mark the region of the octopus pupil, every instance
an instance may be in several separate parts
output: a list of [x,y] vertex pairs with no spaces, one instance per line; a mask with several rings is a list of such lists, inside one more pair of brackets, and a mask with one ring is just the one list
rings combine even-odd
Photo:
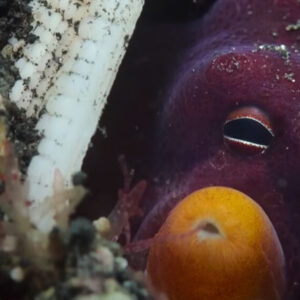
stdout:
[[254,119],[248,118],[238,118],[240,119],[235,119],[225,123],[223,129],[223,136],[229,138],[234,139],[237,141],[249,143],[258,145],[268,148],[271,143],[273,136],[271,132],[262,124],[258,121]]

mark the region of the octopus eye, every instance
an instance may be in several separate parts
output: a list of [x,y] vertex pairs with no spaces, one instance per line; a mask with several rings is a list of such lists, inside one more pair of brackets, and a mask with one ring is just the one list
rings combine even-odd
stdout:
[[268,149],[274,137],[274,135],[269,117],[265,113],[259,109],[255,107],[242,107],[231,112],[227,117],[223,127],[223,136],[225,144],[229,149],[239,153],[249,155],[258,154],[263,152]]

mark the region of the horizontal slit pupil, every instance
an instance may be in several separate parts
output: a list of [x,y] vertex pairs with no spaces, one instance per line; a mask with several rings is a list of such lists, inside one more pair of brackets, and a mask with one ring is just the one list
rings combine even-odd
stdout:
[[249,142],[255,144],[266,146],[269,146],[271,142],[273,137],[269,130],[258,121],[253,119],[245,118],[240,118],[227,122],[224,126],[223,131],[223,135],[237,140]]

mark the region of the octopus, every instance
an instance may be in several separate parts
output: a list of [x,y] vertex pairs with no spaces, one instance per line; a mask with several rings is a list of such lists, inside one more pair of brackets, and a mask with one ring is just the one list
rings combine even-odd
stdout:
[[[103,145],[100,155],[92,149],[86,160],[85,168],[90,172],[93,197],[102,195],[108,204],[107,211],[111,208],[111,197],[108,192],[120,185],[121,175],[117,181],[112,179],[118,173],[117,154],[123,152],[135,170],[135,179],[147,179],[147,188],[140,202],[144,216],[131,220],[131,227],[135,242],[153,239],[159,244],[151,245],[147,269],[154,284],[172,300],[185,299],[299,299],[300,293],[300,203],[300,167],[299,163],[300,147],[300,34],[299,26],[300,2],[296,0],[218,0],[209,2],[208,8],[199,10],[190,18],[170,14],[167,21],[159,16],[153,17],[151,10],[146,11],[140,22],[110,97],[110,101],[100,125],[107,135],[100,135],[94,139],[94,143]],[[254,233],[265,232],[268,248],[265,254],[269,259],[232,282],[234,293],[227,286],[218,290],[212,284],[209,293],[205,287],[197,294],[191,292],[199,289],[192,285],[191,274],[206,272],[201,278],[212,275],[218,283],[228,275],[227,263],[220,267],[225,273],[209,273],[206,265],[198,269],[178,261],[167,261],[170,248],[176,244],[183,244],[192,251],[195,243],[191,236],[205,229],[212,239],[222,231],[213,221],[192,229],[186,234],[178,228],[181,214],[187,210],[185,202],[203,198],[203,193],[215,195],[217,189],[219,194],[209,199],[223,199],[221,205],[227,205],[228,193],[235,193],[256,207],[254,214],[259,211],[267,227],[258,228],[258,221],[248,223],[252,213],[242,206],[229,206],[230,217],[247,223],[245,228],[252,228]],[[258,293],[239,294],[247,278],[260,278],[264,268],[270,268],[271,277],[264,289],[260,287]],[[99,204],[94,202],[87,209],[83,203],[82,211],[91,216]],[[103,171],[95,170],[96,155],[104,158]],[[188,282],[165,277],[170,275],[174,267],[174,273],[187,277]],[[218,262],[210,259],[207,249],[207,262],[213,270]],[[213,213],[226,208],[217,205],[206,209]],[[180,232],[179,238],[168,239],[166,235]],[[105,189],[95,185],[102,177]],[[252,249],[253,257],[260,251],[260,247]],[[227,222],[225,213],[220,222]],[[269,293],[272,283],[275,293]],[[185,273],[178,273],[176,267]]]

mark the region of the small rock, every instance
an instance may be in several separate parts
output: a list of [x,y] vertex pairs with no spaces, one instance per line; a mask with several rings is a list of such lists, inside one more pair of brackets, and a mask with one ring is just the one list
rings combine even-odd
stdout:
[[135,299],[130,296],[124,293],[120,292],[115,292],[105,295],[101,295],[99,298],[99,300],[131,300]]
[[112,253],[108,248],[101,246],[96,250],[96,255],[97,259],[102,266],[104,267],[106,272],[112,272],[114,267],[114,257]]
[[12,252],[16,250],[17,246],[17,241],[15,236],[7,235],[4,239],[2,243],[1,250],[5,252]]
[[20,267],[15,267],[15,268],[11,270],[10,275],[11,279],[17,282],[19,282],[23,281],[24,277],[24,272],[22,268]]
[[117,283],[115,279],[111,278],[107,279],[103,282],[103,288],[106,294],[107,293],[111,293],[117,291],[120,287],[118,283]]
[[128,261],[125,258],[121,257],[116,257],[115,260],[115,266],[117,270],[118,271],[122,271],[126,269],[128,265]]
[[105,217],[100,217],[99,219],[93,222],[93,224],[97,231],[101,236],[104,236],[110,231],[111,227],[110,221]]

